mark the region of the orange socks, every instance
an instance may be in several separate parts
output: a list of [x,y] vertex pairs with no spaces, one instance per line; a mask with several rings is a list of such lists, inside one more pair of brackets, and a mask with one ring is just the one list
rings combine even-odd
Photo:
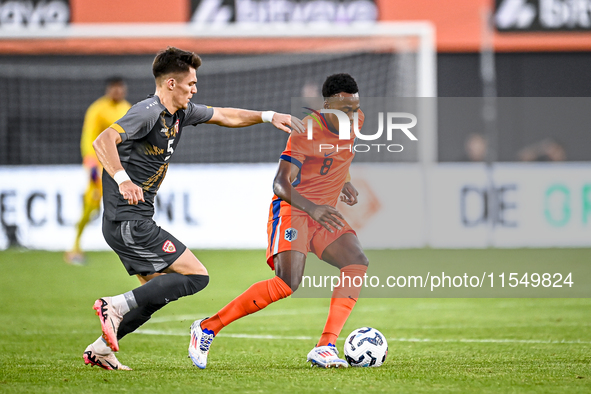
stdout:
[[[340,282],[339,286],[335,287],[332,295],[328,317],[321,338],[316,346],[325,346],[329,344],[336,345],[336,341],[358,298],[361,288],[353,285],[361,284],[368,267],[364,265],[350,265],[341,269]],[[361,277],[361,281],[358,279],[353,280],[356,277]]]
[[[224,307],[215,315],[201,323],[201,327],[212,331],[217,335],[225,326],[240,318],[258,311],[275,302],[292,294],[291,288],[277,276],[270,279],[256,283]],[[367,266],[361,265],[350,265],[341,269],[341,283],[333,290],[328,317],[321,337],[317,346],[324,346],[330,343],[335,344],[338,337],[356,302],[362,286],[356,287],[355,284],[360,284],[360,280],[354,277],[363,277],[367,270]]]
[[287,297],[292,294],[291,288],[279,277],[276,276],[271,279],[255,283],[243,293],[237,297],[223,308],[215,315],[205,320],[201,324],[201,328],[213,331],[216,335],[223,327],[240,318],[263,309],[271,303]]

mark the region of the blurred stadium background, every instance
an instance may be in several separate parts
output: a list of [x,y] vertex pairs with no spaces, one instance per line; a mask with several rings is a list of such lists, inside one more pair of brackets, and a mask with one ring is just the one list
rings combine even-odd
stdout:
[[[80,160],[79,140],[85,109],[104,92],[104,79],[119,74],[128,82],[128,101],[135,103],[154,91],[150,67],[154,53],[170,44],[197,52],[205,62],[199,73],[199,92],[193,100],[204,104],[290,112],[291,97],[318,96],[322,80],[331,73],[345,71],[356,77],[364,97],[440,97],[436,104],[428,106],[431,116],[420,117],[418,149],[408,145],[402,154],[358,156],[358,178],[371,203],[350,214],[370,247],[589,246],[587,219],[591,211],[591,181],[584,173],[591,158],[586,113],[591,75],[591,35],[588,11],[561,0],[454,0],[450,2],[365,0],[176,0],[172,1],[24,0],[0,2],[0,216],[4,235],[0,235],[0,248],[16,245],[44,249],[64,250],[73,233],[85,182]],[[159,197],[157,219],[173,231],[184,231],[192,247],[264,247],[264,220],[274,166],[287,138],[267,125],[236,131],[203,124],[196,132],[187,132],[172,161],[176,164]],[[223,183],[233,183],[250,190],[255,207],[247,211],[235,207],[242,227],[254,225],[257,230],[239,240],[228,241],[221,227],[210,237],[215,212],[230,204]],[[401,205],[407,206],[397,233],[386,240],[371,242],[399,213]],[[86,249],[105,249],[96,220],[82,243]],[[394,165],[373,180],[363,163],[387,162]],[[518,161],[563,161],[560,168],[548,163],[523,167]],[[554,108],[572,109],[580,115],[568,122],[568,113]],[[395,179],[396,187],[379,189],[384,180]],[[464,242],[436,236],[443,231]],[[457,123],[468,111],[471,122]],[[549,101],[526,101],[531,97],[544,97]],[[500,97],[492,102],[477,98]],[[533,198],[535,209],[526,209]]]

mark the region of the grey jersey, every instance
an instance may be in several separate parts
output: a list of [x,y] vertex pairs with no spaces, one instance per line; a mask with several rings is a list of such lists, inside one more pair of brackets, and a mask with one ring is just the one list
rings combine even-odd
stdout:
[[103,172],[103,192],[104,214],[105,219],[112,221],[135,220],[150,218],[154,215],[154,199],[167,171],[170,159],[179,142],[183,126],[188,125],[196,125],[209,121],[213,115],[213,109],[207,106],[194,104],[190,102],[186,110],[178,110],[173,116],[161,103],[159,97],[151,96],[146,99],[137,103],[120,119],[111,126],[120,133],[122,141],[117,147],[121,163],[134,184],[143,188],[145,202],[140,202],[136,205],[130,205],[120,194],[118,185],[106,171]]

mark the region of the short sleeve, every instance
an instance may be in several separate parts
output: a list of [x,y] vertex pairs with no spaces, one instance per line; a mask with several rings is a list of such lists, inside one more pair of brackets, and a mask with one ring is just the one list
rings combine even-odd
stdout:
[[118,131],[123,140],[129,139],[134,140],[140,139],[146,136],[157,122],[159,114],[154,108],[145,106],[139,103],[130,108],[128,112],[121,118],[114,123],[111,127]]
[[[307,133],[295,133],[295,132],[290,135],[285,149],[280,157],[280,159],[290,162],[301,168],[307,157],[312,156],[313,154],[314,145],[313,141],[307,139]],[[316,130],[316,126],[314,126],[314,130]]]
[[196,125],[207,122],[212,118],[214,111],[212,107],[200,104],[195,104],[189,101],[189,105],[185,111],[185,118],[182,125]]
[[280,157],[281,160],[287,161],[294,164],[299,168],[301,169],[303,163],[305,159],[305,157],[304,157],[296,151],[295,154],[292,150],[292,137],[291,135],[288,139],[285,150],[282,153]]

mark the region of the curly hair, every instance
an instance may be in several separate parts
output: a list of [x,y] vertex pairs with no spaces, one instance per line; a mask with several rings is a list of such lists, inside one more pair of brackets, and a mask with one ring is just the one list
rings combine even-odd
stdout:
[[323,85],[322,90],[323,97],[327,98],[342,92],[351,94],[358,93],[358,86],[354,78],[350,75],[346,73],[341,73],[337,74],[334,74],[327,77]]

